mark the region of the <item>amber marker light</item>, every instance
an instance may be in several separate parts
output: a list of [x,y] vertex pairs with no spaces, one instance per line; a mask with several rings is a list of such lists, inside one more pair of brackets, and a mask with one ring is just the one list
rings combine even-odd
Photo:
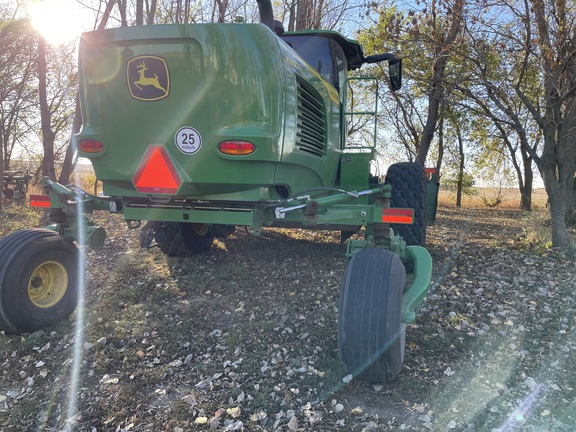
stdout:
[[95,140],[90,140],[86,139],[88,140],[81,140],[78,144],[78,150],[79,150],[85,153],[91,153],[93,154],[102,152],[104,148],[103,144],[99,141]]
[[245,155],[252,154],[256,149],[255,144],[245,141],[235,141],[227,141],[221,142],[218,146],[219,151],[224,154],[229,155]]

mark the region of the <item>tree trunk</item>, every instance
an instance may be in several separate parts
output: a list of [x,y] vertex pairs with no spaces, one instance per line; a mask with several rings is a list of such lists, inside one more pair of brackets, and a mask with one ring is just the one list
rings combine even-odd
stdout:
[[313,7],[313,16],[310,22],[309,21],[309,25],[311,29],[320,29],[321,27],[321,20],[323,12],[324,4],[324,0],[317,0],[317,2]]
[[126,27],[128,26],[127,17],[127,0],[117,0],[118,9],[121,17],[121,22],[120,26],[122,27]]
[[[450,58],[453,47],[462,31],[464,0],[455,0],[450,17],[450,23],[446,35],[440,36],[438,40],[435,40],[436,46],[434,54],[434,60],[432,78],[428,91],[428,113],[415,161],[416,162],[424,165],[433,139],[440,115],[440,107],[445,96],[445,90],[444,86],[446,71],[446,67]],[[434,22],[433,20],[434,31],[436,31],[435,10],[433,10]]]
[[532,161],[526,151],[524,146],[520,149],[522,157],[523,162],[524,178],[524,182],[520,186],[521,199],[520,202],[520,209],[524,211],[531,211],[532,196],[533,188],[533,180]]
[[440,108],[440,101],[444,91],[437,87],[431,91],[428,97],[428,113],[426,122],[419,145],[418,152],[416,156],[415,162],[420,164],[425,165],[429,149],[431,145],[439,116]]
[[[530,183],[526,183],[523,188],[520,189],[521,196],[520,205],[520,209],[524,211],[531,211],[531,207],[533,187],[533,180],[531,177]],[[532,173],[528,174],[532,177]]]
[[575,225],[576,223],[576,177],[575,179],[573,189],[573,197],[571,207],[571,211],[568,218],[570,225]]
[[295,11],[296,5],[296,0],[292,0],[290,4],[289,15],[288,31],[294,31],[295,29],[295,21],[296,15]]
[[312,18],[313,9],[311,4],[312,0],[297,0],[296,17],[296,31],[305,30],[309,30],[309,22]]
[[564,187],[565,193],[564,191],[565,213],[565,219],[567,222],[572,220],[572,216],[574,212],[574,180],[569,178],[564,181]]
[[42,175],[48,177],[55,182],[56,179],[54,153],[54,146],[55,134],[51,128],[51,117],[50,108],[47,101],[47,87],[46,64],[46,43],[44,38],[40,35],[38,43],[38,50],[39,96],[41,121],[42,141],[44,152],[42,162]]
[[549,189],[547,186],[547,191],[549,199],[549,204],[551,220],[552,242],[554,247],[563,248],[568,248],[570,245],[570,241],[567,233],[567,229],[565,217],[565,203],[563,194],[561,188],[557,187]]
[[436,164],[436,172],[437,178],[439,178],[440,172],[442,166],[444,150],[444,120],[443,116],[440,120],[440,122],[438,132],[439,136],[438,137],[438,158]]
[[549,199],[553,247],[567,249],[571,244],[566,226],[567,210],[571,204],[567,202],[574,192],[566,188],[573,186],[576,167],[576,135],[574,131],[576,124],[576,102],[574,90],[576,86],[576,66],[574,60],[573,31],[573,17],[566,13],[566,8],[547,8],[549,3],[539,0],[531,0],[526,6],[526,16],[533,15],[538,37],[529,40],[537,40],[540,51],[545,54],[541,56],[542,74],[541,72],[542,89],[545,100],[541,115],[517,84],[516,92],[534,116],[542,131],[544,144],[541,157],[535,160],[542,176]]
[[456,132],[458,141],[459,155],[459,161],[458,176],[457,189],[456,205],[459,209],[462,204],[462,195],[463,187],[464,171],[465,159],[463,141],[460,128],[456,124]]
[[569,247],[570,243],[566,223],[566,203],[565,184],[562,183],[562,178],[566,175],[562,172],[564,168],[562,161],[568,155],[563,155],[560,149],[560,144],[556,135],[556,126],[549,122],[543,120],[542,125],[544,141],[544,146],[542,156],[537,162],[544,184],[548,196],[551,221],[551,226],[553,246],[564,249]]
[[104,29],[106,26],[113,8],[116,2],[116,0],[109,0],[106,4],[106,6],[103,14],[99,24],[98,25],[97,29]]
[[[551,113],[541,123],[544,139],[544,146],[541,159],[538,166],[540,170],[548,196],[550,208],[553,247],[568,248],[571,244],[568,234],[566,222],[569,216],[569,212],[573,190],[576,161],[574,154],[576,149],[573,133],[568,126],[574,125],[574,121],[569,117],[576,113],[574,109],[576,104],[574,100],[560,104],[557,98],[557,93],[548,92],[552,95],[549,100],[548,113],[554,112],[554,117]],[[557,112],[562,104],[566,108],[562,116]],[[563,120],[555,123],[549,122],[550,117]],[[569,108],[569,104],[574,105]]]
[[3,164],[3,125],[0,124],[0,214],[4,213],[3,212],[3,198],[4,182],[3,177],[4,173]]
[[218,23],[224,23],[225,21],[225,15],[228,8],[228,0],[216,0],[216,2],[218,9]]
[[[72,140],[70,140],[66,152],[61,172],[59,178],[59,183],[64,184],[70,183],[70,178],[74,169],[75,161],[73,160],[74,156],[74,152],[75,148],[72,144]],[[79,96],[77,95],[76,99],[75,114],[73,120],[72,131],[72,135],[78,133],[82,124],[79,101]]]
[[136,18],[135,23],[138,27],[139,26],[144,24],[144,9],[143,0],[137,0],[136,3]]
[[540,161],[539,166],[548,198],[551,221],[552,241],[554,247],[563,248],[568,248],[570,245],[566,222],[566,197],[564,191],[564,187],[556,176],[556,165],[553,160],[547,163],[547,157],[543,157],[543,161]]
[[[146,24],[149,25],[153,25],[154,23],[157,7],[157,0],[152,0],[149,9],[147,9],[147,14],[146,12],[147,17]],[[187,14],[186,13],[186,17],[187,18]],[[187,20],[186,18],[186,22],[187,22]]]

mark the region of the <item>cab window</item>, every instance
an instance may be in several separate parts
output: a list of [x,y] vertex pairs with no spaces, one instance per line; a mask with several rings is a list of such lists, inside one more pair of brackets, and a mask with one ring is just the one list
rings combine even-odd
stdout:
[[332,42],[329,38],[305,35],[283,35],[282,39],[287,43],[314,69],[327,81],[331,83],[334,87],[339,88],[339,82],[338,69],[334,63],[332,53],[333,53]]
[[333,49],[338,83],[337,81],[336,89],[339,91],[345,85],[347,76],[348,66],[346,57],[344,52],[342,48],[336,41],[332,40]]

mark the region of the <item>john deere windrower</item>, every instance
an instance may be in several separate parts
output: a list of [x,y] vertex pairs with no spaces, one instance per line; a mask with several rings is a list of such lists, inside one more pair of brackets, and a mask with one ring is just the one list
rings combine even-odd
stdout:
[[[369,170],[375,155],[374,144],[347,143],[347,124],[352,116],[366,114],[375,118],[377,109],[355,111],[349,104],[349,82],[361,79],[375,85],[376,79],[347,75],[367,63],[388,62],[391,91],[401,87],[402,61],[391,54],[365,56],[359,43],[332,31],[285,32],[273,18],[270,0],[259,0],[261,23],[191,24],[140,26],[101,30],[82,34],[79,55],[79,90],[83,129],[73,138],[79,156],[90,159],[105,196],[93,196],[77,188],[43,179],[47,195],[31,196],[32,206],[49,208],[53,224],[43,229],[23,229],[0,240],[0,330],[13,333],[34,331],[71,315],[78,302],[78,243],[97,249],[105,242],[105,231],[90,220],[91,212],[102,210],[123,215],[130,229],[140,228],[142,248],[157,245],[166,255],[184,257],[209,250],[215,237],[225,238],[238,226],[247,227],[257,236],[263,227],[292,227],[341,231],[345,238],[361,230],[362,238],[347,241],[348,264],[342,282],[338,329],[339,352],[346,371],[372,381],[390,381],[402,368],[406,325],[415,319],[415,308],[429,290],[433,262],[424,246],[427,226],[434,218],[437,183],[434,174],[430,177],[421,166],[410,162],[391,165],[382,184]],[[413,274],[407,287],[405,265]]]

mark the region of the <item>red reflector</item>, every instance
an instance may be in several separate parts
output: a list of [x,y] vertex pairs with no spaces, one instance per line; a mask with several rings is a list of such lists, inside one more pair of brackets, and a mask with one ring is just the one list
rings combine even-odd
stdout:
[[382,222],[386,223],[413,224],[413,209],[388,208],[383,209]]
[[219,151],[225,154],[230,155],[245,155],[253,153],[256,149],[255,145],[249,142],[243,141],[223,141],[218,146]]
[[180,186],[182,181],[175,168],[165,148],[161,146],[151,146],[145,155],[142,162],[133,178],[133,182],[138,192],[144,193],[167,194],[175,194]]
[[79,150],[86,153],[97,153],[102,152],[104,148],[102,143],[100,141],[94,140],[81,140],[78,144],[78,150]]
[[30,206],[33,207],[49,208],[50,206],[50,196],[48,195],[30,195]]

